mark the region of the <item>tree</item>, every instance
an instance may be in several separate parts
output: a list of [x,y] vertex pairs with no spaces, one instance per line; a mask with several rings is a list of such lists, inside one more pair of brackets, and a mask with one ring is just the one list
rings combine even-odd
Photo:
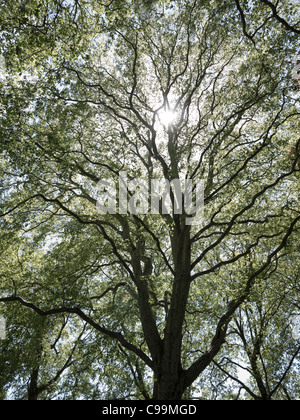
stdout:
[[[215,366],[239,387],[236,397],[241,396],[243,390],[254,400],[290,399],[296,399],[298,394],[297,376],[298,366],[297,359],[300,349],[299,344],[291,335],[291,322],[295,307],[293,303],[295,298],[297,299],[297,286],[299,275],[299,263],[294,264],[292,270],[287,268],[291,263],[290,258],[284,257],[286,263],[282,265],[282,269],[272,270],[266,277],[256,284],[252,297],[243,308],[236,313],[231,332],[225,344],[230,348],[225,353],[220,363],[215,362]],[[282,343],[285,343],[285,351],[282,353]]]
[[[297,159],[290,159],[291,146],[298,148],[299,111],[291,77],[292,66],[286,57],[296,53],[298,29],[295,5],[256,1],[250,6],[240,2],[155,1],[149,2],[114,1],[102,4],[92,1],[7,2],[3,6],[3,55],[6,60],[7,73],[1,85],[1,169],[2,173],[0,217],[2,250],[0,275],[1,303],[5,309],[23,307],[52,322],[69,316],[76,334],[80,335],[79,320],[84,321],[92,335],[87,344],[87,355],[93,354],[98,361],[88,369],[89,381],[78,365],[66,366],[63,376],[71,382],[77,377],[82,396],[88,398],[110,397],[168,400],[194,397],[204,371],[211,370],[214,379],[233,380],[233,372],[224,365],[224,360],[246,356],[260,392],[258,357],[265,340],[270,340],[266,327],[273,328],[280,337],[286,329],[281,309],[294,314],[290,296],[293,263],[287,265],[285,257],[297,255],[299,168]],[[175,193],[170,193],[173,210],[164,215],[161,206],[158,214],[99,214],[96,205],[100,195],[96,185],[102,180],[116,181],[125,171],[130,181],[149,186],[152,179],[189,179],[196,183],[204,179],[204,219],[201,226],[186,224],[187,214],[175,214]],[[283,343],[278,348],[285,355],[290,372],[300,358],[296,343]],[[286,371],[268,394],[272,398],[282,385],[291,390],[277,395],[298,397]],[[100,387],[96,372],[101,367],[107,372],[112,369],[118,378],[113,385],[109,373]],[[285,282],[287,289],[276,290],[277,281],[272,282],[285,266],[287,270]],[[274,377],[277,366],[273,352],[266,355],[269,374]],[[258,392],[244,384],[243,389],[254,399]],[[262,282],[267,282],[271,292],[259,294]],[[231,353],[237,342],[246,348],[240,353]],[[234,394],[227,388],[222,397],[231,399]],[[59,381],[63,393],[68,381]],[[121,387],[130,376],[123,394]],[[90,385],[101,392],[93,394]],[[80,387],[80,379],[88,386]]]
[[[76,325],[76,329],[69,326],[70,320],[66,317],[57,318],[51,322],[49,319],[41,318],[30,311],[18,308],[17,312],[7,313],[8,322],[11,327],[7,333],[11,339],[1,342],[1,377],[0,384],[2,393],[14,399],[25,400],[35,400],[60,396],[60,392],[57,388],[57,384],[63,376],[66,370],[70,369],[74,363],[78,363],[82,356],[78,352],[78,347],[82,346],[85,327],[81,329],[80,337],[74,336],[73,330],[80,331],[80,325]],[[64,390],[65,396],[69,390],[66,386]]]

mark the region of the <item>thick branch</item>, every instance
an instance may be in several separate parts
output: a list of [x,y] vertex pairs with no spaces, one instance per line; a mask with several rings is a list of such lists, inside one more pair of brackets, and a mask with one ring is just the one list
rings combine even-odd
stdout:
[[255,281],[269,266],[272,262],[274,257],[283,249],[285,248],[290,237],[293,234],[295,227],[300,220],[300,216],[298,216],[291,224],[280,244],[268,257],[265,263],[249,277],[244,293],[238,299],[234,300],[230,303],[227,311],[220,320],[210,347],[185,373],[185,384],[188,388],[207,367],[212,362],[214,358],[219,352],[225,340],[229,323],[237,309],[243,304],[248,297]]
[[300,30],[291,25],[284,19],[280,16],[278,14],[276,5],[274,5],[271,1],[267,0],[261,0],[261,2],[267,5],[271,9],[273,13],[273,17],[279,22],[288,30],[296,34],[300,34]]
[[131,343],[127,341],[121,333],[109,330],[101,326],[97,323],[90,317],[84,313],[81,309],[77,308],[62,307],[49,310],[45,311],[41,309],[37,306],[31,303],[25,301],[21,298],[17,296],[10,296],[12,297],[0,298],[0,302],[7,303],[15,302],[34,311],[39,315],[43,317],[52,315],[65,314],[73,314],[78,316],[84,321],[91,326],[96,330],[108,337],[117,341],[128,350],[134,353],[142,360],[152,369],[153,367],[153,363],[151,359],[141,350]]

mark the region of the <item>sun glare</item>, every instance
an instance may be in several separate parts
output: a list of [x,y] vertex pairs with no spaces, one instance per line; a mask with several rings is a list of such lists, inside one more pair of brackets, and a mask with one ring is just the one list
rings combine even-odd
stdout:
[[169,110],[167,111],[163,111],[160,116],[161,123],[165,126],[169,126],[170,125],[174,122],[176,118],[176,114],[173,111]]

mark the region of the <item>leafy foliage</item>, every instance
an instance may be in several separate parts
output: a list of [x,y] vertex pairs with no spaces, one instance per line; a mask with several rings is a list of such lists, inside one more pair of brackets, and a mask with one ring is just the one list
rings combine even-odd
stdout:
[[[6,73],[0,80],[1,99],[0,210],[1,243],[0,272],[0,309],[7,319],[8,339],[1,342],[1,399],[175,399],[186,398],[219,399],[298,399],[299,342],[291,336],[291,318],[299,314],[299,244],[297,240],[299,229],[299,104],[291,76],[299,32],[296,5],[290,1],[272,3],[268,1],[198,1],[183,0],[157,1],[32,0],[26,1],[1,1],[1,53],[6,63]],[[176,178],[205,181],[205,217],[201,226],[186,226],[184,215],[99,214],[96,209],[98,181],[102,179],[117,180],[121,171],[127,171],[129,179]],[[172,112],[172,122],[165,124],[163,114]]]

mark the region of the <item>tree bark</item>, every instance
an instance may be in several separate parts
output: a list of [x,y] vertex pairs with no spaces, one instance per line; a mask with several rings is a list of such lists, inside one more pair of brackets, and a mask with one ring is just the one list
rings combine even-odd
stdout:
[[39,371],[39,367],[32,370],[30,377],[30,382],[28,388],[28,398],[29,402],[31,400],[35,401],[38,400],[39,394],[38,379]]
[[180,400],[185,390],[185,372],[182,366],[181,359],[181,355],[183,336],[183,327],[190,288],[191,278],[191,249],[190,228],[185,226],[182,229],[176,228],[172,238],[172,243],[175,272],[170,308],[167,317],[163,341],[161,361],[156,374],[153,394],[155,399],[160,400]]

